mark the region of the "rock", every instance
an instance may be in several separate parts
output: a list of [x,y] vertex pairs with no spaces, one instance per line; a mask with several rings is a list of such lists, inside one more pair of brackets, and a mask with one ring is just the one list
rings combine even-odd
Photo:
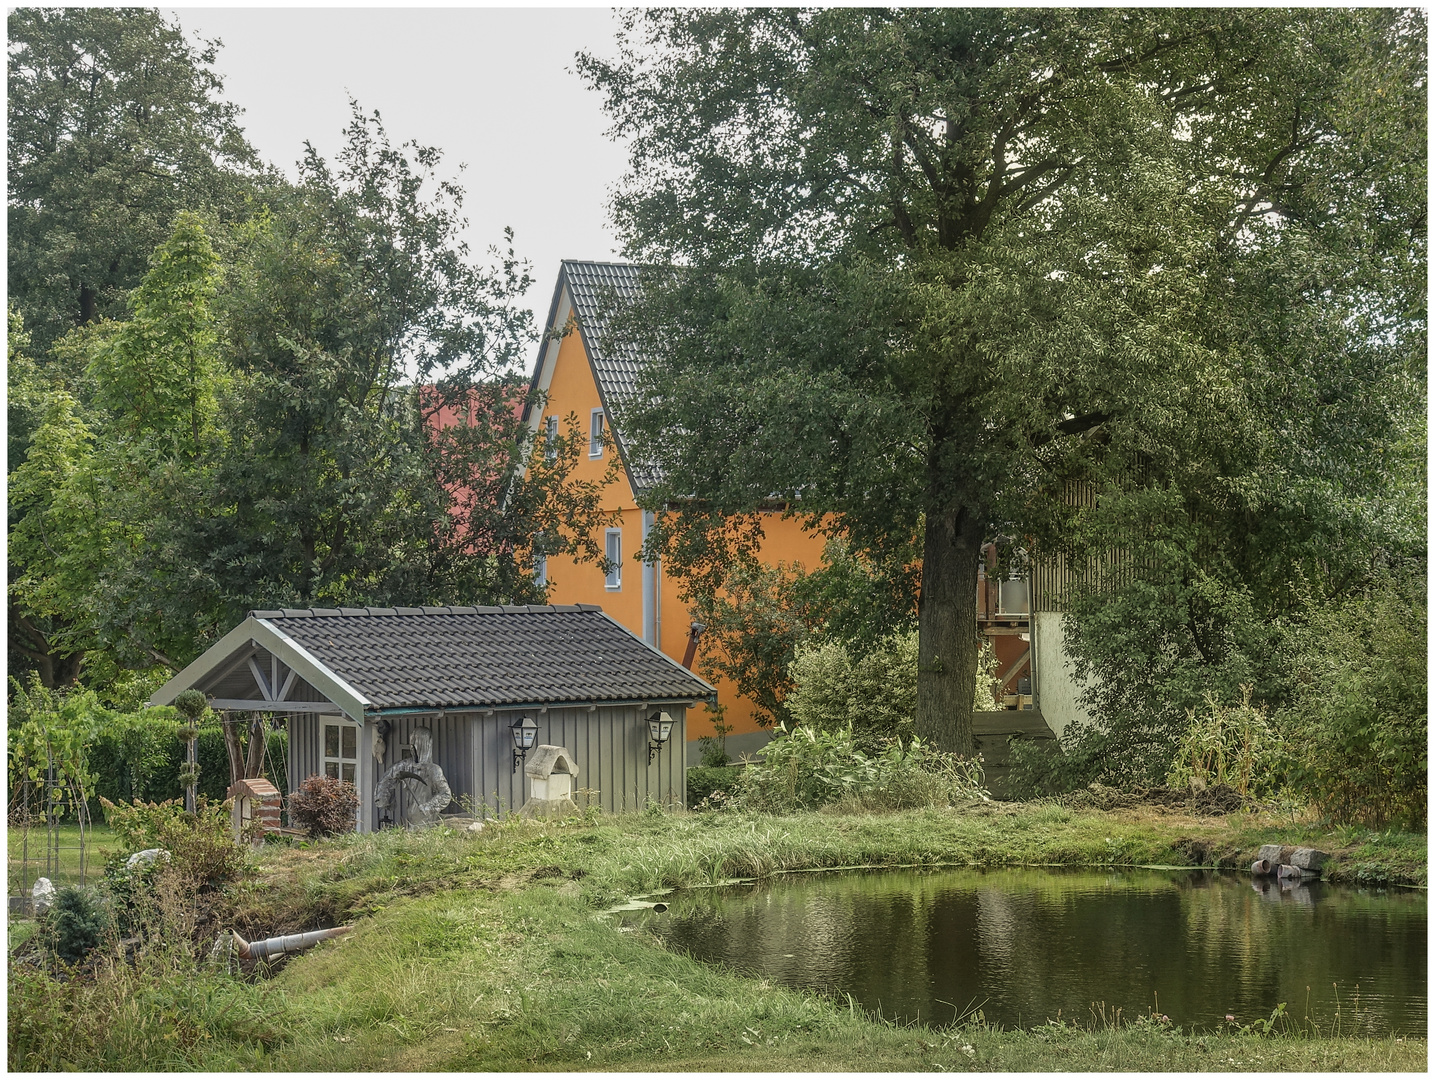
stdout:
[[159,848],[152,848],[133,853],[126,861],[126,869],[132,870],[138,867],[150,867],[161,857],[167,862],[170,858],[170,854],[167,850]]
[[475,821],[466,826],[466,831],[472,833],[480,833],[484,828],[484,823],[481,821]]
[[1290,864],[1314,875],[1319,874],[1325,863],[1330,857],[1328,853],[1312,848],[1296,848],[1290,856]]
[[1282,861],[1282,846],[1278,844],[1267,844],[1261,846],[1257,855],[1257,859],[1275,865],[1279,865]]
[[53,905],[56,892],[55,885],[46,877],[40,877],[34,884],[31,893],[33,909],[37,915],[43,912]]

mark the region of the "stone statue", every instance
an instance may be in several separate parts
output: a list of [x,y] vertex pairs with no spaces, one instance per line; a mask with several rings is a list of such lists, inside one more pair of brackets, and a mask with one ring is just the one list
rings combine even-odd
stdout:
[[406,797],[402,810],[402,821],[396,813],[396,824],[412,828],[436,824],[442,811],[452,802],[452,793],[440,767],[432,762],[432,733],[426,728],[419,727],[412,732],[411,742],[418,759],[401,761],[390,768],[380,781],[375,793],[375,802],[379,807],[392,810],[396,795],[402,790]]

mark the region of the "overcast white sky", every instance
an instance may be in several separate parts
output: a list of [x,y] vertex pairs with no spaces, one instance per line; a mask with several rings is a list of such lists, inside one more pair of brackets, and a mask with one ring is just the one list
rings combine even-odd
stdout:
[[532,262],[535,284],[527,296],[537,321],[545,317],[561,258],[600,259],[617,257],[617,243],[608,221],[607,190],[625,171],[626,153],[603,135],[609,126],[598,96],[572,70],[579,49],[613,55],[616,20],[608,8],[527,9],[437,8],[200,8],[164,9],[187,33],[222,40],[216,65],[225,82],[224,96],[244,110],[241,120],[250,141],[264,158],[293,176],[307,138],[330,160],[341,144],[352,95],[366,111],[379,110],[394,144],[412,139],[444,150],[443,174],[458,177],[466,192],[464,211],[469,220],[468,243],[477,257],[499,242],[505,225],[514,227],[516,252]]

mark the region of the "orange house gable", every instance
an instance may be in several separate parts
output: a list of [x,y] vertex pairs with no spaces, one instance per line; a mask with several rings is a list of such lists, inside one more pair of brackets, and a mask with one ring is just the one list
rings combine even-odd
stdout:
[[[693,616],[679,598],[680,582],[664,574],[661,563],[643,564],[638,555],[654,517],[638,508],[639,481],[629,470],[621,423],[611,408],[634,389],[642,358],[632,355],[605,355],[599,343],[603,335],[602,304],[636,295],[639,268],[631,264],[563,261],[531,387],[542,394],[543,408],[531,407],[524,417],[535,434],[553,430],[566,434],[569,414],[576,414],[586,447],[581,450],[575,478],[601,482],[610,464],[609,455],[618,454],[621,468],[617,479],[607,484],[604,509],[617,515],[598,545],[620,564],[615,574],[605,575],[601,567],[564,556],[549,556],[544,567],[550,604],[591,603],[681,664],[688,645]],[[820,565],[824,538],[804,531],[797,521],[773,513],[763,521],[765,540],[759,558],[767,564],[796,562],[811,570]],[[726,680],[717,680],[718,701],[727,707],[725,719],[733,728],[726,741],[730,755],[759,750],[769,736],[755,721],[753,705]],[[694,708],[687,718],[688,763],[696,764],[700,738],[714,734],[707,712]],[[612,438],[605,447],[596,424],[606,426]]]

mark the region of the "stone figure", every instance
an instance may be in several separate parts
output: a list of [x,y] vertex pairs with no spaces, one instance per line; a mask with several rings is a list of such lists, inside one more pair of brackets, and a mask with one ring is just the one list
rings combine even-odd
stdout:
[[412,828],[436,824],[442,812],[452,800],[452,793],[440,767],[432,761],[432,733],[425,727],[412,731],[411,741],[417,760],[400,761],[390,768],[380,781],[375,793],[375,804],[381,808],[394,810],[394,800],[401,790],[406,797],[401,810],[395,813],[395,823]]

